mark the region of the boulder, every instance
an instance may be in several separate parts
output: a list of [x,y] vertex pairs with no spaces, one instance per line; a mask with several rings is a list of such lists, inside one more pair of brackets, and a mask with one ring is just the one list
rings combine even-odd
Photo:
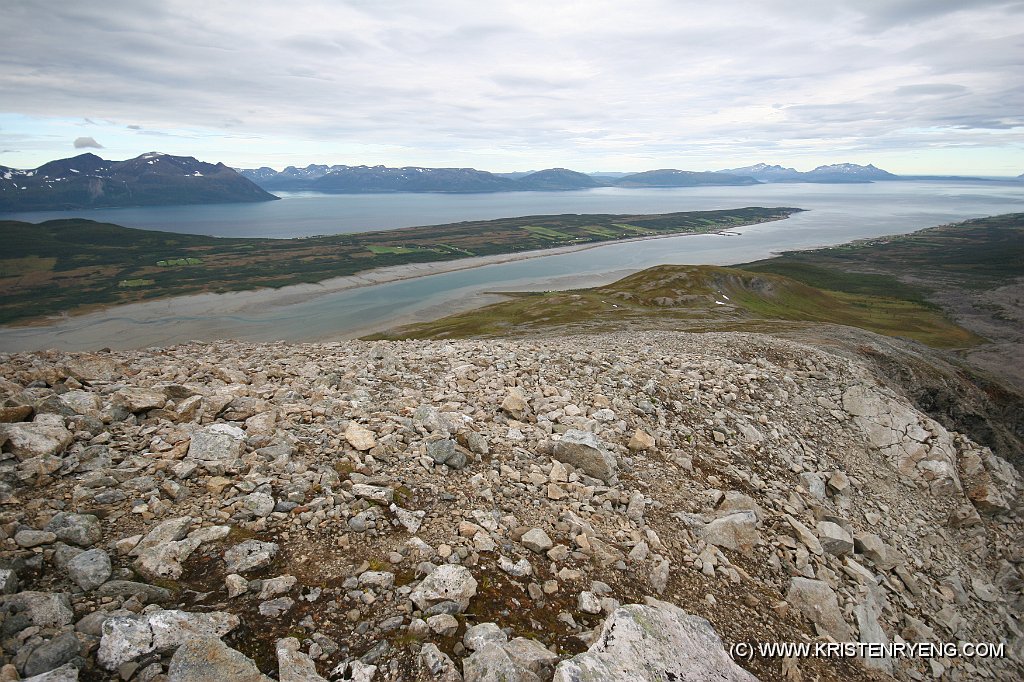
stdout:
[[139,574],[151,581],[166,579],[176,580],[181,577],[183,570],[182,563],[200,546],[200,541],[196,539],[186,539],[179,541],[173,541],[149,548],[140,553],[134,564]]
[[538,528],[534,528],[524,533],[521,539],[521,544],[532,551],[538,553],[543,553],[552,548],[553,544],[552,540],[543,529]]
[[617,470],[617,460],[605,447],[604,443],[592,432],[570,429],[563,434],[561,439],[554,443],[552,454],[554,458],[584,472],[588,476],[599,479],[607,483],[615,481]]
[[814,624],[819,634],[826,635],[840,642],[852,641],[852,631],[844,618],[833,589],[826,582],[800,577],[793,577],[786,599],[793,606],[809,621]]
[[512,418],[520,421],[524,421],[530,413],[530,407],[519,389],[511,389],[501,404],[501,409]]
[[157,547],[166,543],[182,540],[187,534],[192,524],[192,517],[185,516],[165,520],[156,526],[138,542],[129,554],[133,556],[138,556],[147,549]]
[[28,676],[35,676],[50,672],[70,662],[81,654],[82,644],[74,632],[65,632],[42,644],[31,651],[24,665],[24,674]]
[[421,648],[418,658],[418,667],[422,679],[431,680],[438,682],[462,682],[463,678],[452,659],[442,652],[432,643],[427,643]]
[[446,564],[437,568],[424,578],[411,594],[410,598],[420,610],[425,610],[435,603],[443,601],[452,601],[458,603],[462,611],[467,608],[472,597],[476,594],[477,582],[467,568],[458,565]]
[[224,555],[227,573],[243,573],[268,566],[277,554],[279,547],[276,543],[265,542],[256,540],[247,540],[226,551]]
[[2,605],[7,606],[13,606],[19,613],[23,612],[32,624],[41,628],[59,628],[74,622],[74,615],[68,595],[64,593],[54,593],[34,591],[24,591],[16,594],[8,595],[2,598]]
[[107,670],[115,670],[122,664],[154,651],[163,654],[172,652],[184,643],[223,637],[240,623],[238,616],[224,612],[190,613],[177,610],[161,610],[142,616],[128,616],[112,617],[103,622],[102,635],[97,656],[98,663]]
[[217,638],[200,638],[190,640],[179,646],[171,659],[167,674],[168,682],[274,682],[270,678],[262,674],[254,662],[243,654],[229,647]]
[[463,643],[465,647],[471,651],[475,651],[483,647],[485,644],[492,643],[503,645],[508,641],[507,635],[495,623],[487,622],[468,627],[463,637]]
[[843,556],[852,552],[854,548],[853,537],[842,527],[835,523],[827,521],[820,521],[817,526],[819,541],[823,550],[830,554],[838,556]]
[[314,662],[308,655],[301,651],[299,639],[289,637],[278,641],[276,647],[280,682],[327,682],[325,678],[319,675]]
[[595,642],[587,651],[561,663],[555,669],[553,682],[579,682],[586,680],[609,682],[663,682],[670,679],[679,682],[702,682],[708,680],[735,682],[756,682],[756,678],[733,662],[718,636],[707,620],[690,614],[669,603],[649,599],[646,605],[633,604],[619,607],[605,620]]
[[752,511],[740,511],[715,519],[704,528],[704,536],[708,543],[729,549],[744,552],[750,552],[761,541],[757,528],[757,515]]
[[63,421],[59,416],[56,420],[43,418],[51,415],[41,415],[35,422],[0,423],[0,442],[6,441],[3,446],[4,450],[12,453],[21,461],[39,457],[48,457],[60,455],[73,440],[73,434],[63,426]]
[[512,660],[503,647],[495,643],[486,643],[463,661],[463,675],[465,682],[541,682],[538,677]]
[[167,402],[167,398],[163,391],[145,388],[123,388],[117,392],[116,399],[124,405],[131,413],[139,413],[148,411],[154,409],[162,408]]
[[244,452],[245,432],[238,428],[226,424],[218,423],[209,426],[195,432],[192,436],[187,453],[187,457],[199,461],[208,469],[229,463],[241,457]]
[[361,451],[366,451],[371,449],[376,446],[375,433],[353,421],[348,427],[344,433],[345,438],[354,449]]
[[100,586],[110,578],[112,573],[112,565],[109,555],[103,550],[97,548],[83,552],[74,557],[67,563],[66,568],[69,576],[82,590],[87,592]]
[[632,451],[647,451],[654,450],[656,446],[655,438],[642,429],[637,428],[626,446]]
[[99,542],[102,538],[102,529],[98,517],[90,514],[83,514],[58,512],[46,526],[46,530],[53,532],[59,540],[82,547],[89,547]]
[[79,670],[74,664],[69,662],[55,669],[36,675],[30,677],[22,678],[21,682],[76,682],[79,678]]

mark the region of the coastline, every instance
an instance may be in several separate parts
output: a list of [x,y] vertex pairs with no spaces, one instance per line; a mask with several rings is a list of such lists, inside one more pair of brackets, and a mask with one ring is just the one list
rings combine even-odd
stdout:
[[[133,344],[117,344],[118,334],[112,332],[104,336],[113,343],[78,343],[71,340],[80,332],[122,320],[126,324],[156,324],[163,318],[212,316],[228,318],[309,301],[335,293],[501,264],[578,252],[625,243],[703,235],[734,236],[737,227],[750,227],[774,220],[704,232],[688,232],[644,236],[608,241],[427,263],[398,265],[372,269],[362,273],[326,279],[316,283],[291,285],[277,289],[267,287],[221,293],[204,293],[165,297],[141,302],[98,306],[77,312],[31,319],[10,325],[0,325],[0,352],[24,352],[37,349],[63,347],[68,351],[83,345],[97,348],[114,345],[137,348],[153,345],[143,340]],[[357,326],[329,337],[338,339],[353,338],[412,322],[423,321],[474,308],[501,300],[502,296],[492,293],[479,293],[437,303],[414,313],[399,314],[385,322]],[[567,275],[558,279],[575,280],[573,286],[579,288],[600,278],[591,273],[584,276]],[[635,271],[624,269],[612,271],[620,277]],[[222,338],[232,338],[228,327]],[[313,334],[308,340],[325,340]]]

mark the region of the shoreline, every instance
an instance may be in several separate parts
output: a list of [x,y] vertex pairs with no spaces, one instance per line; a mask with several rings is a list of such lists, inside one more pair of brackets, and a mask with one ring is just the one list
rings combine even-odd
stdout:
[[[634,237],[591,243],[485,256],[478,256],[427,263],[416,263],[379,267],[355,274],[325,279],[315,283],[293,284],[278,288],[262,287],[221,293],[209,292],[169,296],[138,302],[87,306],[77,311],[33,318],[0,326],[0,332],[9,333],[38,331],[42,333],[47,331],[54,332],[60,324],[121,311],[127,314],[136,311],[166,306],[164,313],[170,315],[187,313],[194,314],[242,314],[253,310],[286,305],[313,300],[321,296],[372,286],[392,283],[506,263],[584,251],[616,244],[701,235],[735,236],[730,231],[738,228],[734,226],[706,232],[685,232]],[[771,219],[738,227],[749,227],[782,219]],[[362,334],[372,331],[364,329]]]

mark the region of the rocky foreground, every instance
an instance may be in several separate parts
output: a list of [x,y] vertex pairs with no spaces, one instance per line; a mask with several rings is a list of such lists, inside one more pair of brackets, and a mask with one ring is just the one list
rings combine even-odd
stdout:
[[[335,343],[312,345],[198,344],[136,352],[0,355],[0,593],[1,679],[185,681],[446,680],[606,680],[1019,679],[1023,674],[1021,476],[1001,458],[925,416],[856,363],[806,346],[751,334],[675,334],[666,332],[517,341]],[[730,659],[730,643],[759,642],[1005,642],[1004,657],[772,658]]]

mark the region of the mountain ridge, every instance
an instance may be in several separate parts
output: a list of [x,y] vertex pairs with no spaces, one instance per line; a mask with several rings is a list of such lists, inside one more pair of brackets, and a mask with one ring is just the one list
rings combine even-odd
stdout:
[[265,166],[254,169],[236,168],[240,174],[267,190],[322,191],[331,193],[561,191],[602,187],[635,187],[740,186],[774,182],[843,183],[862,183],[880,180],[897,180],[901,177],[870,165],[864,166],[847,163],[823,165],[805,173],[778,165],[760,163],[752,166],[716,171],[693,171],[674,169],[657,169],[632,173],[584,173],[560,167],[524,172],[494,173],[472,168],[440,168],[413,166],[394,167],[311,164],[303,168],[289,166],[279,172]]
[[0,211],[59,210],[85,208],[268,201],[278,199],[223,163],[211,164],[189,157],[150,152],[134,158],[121,161],[109,161],[91,153],[48,162],[35,169],[16,169],[0,165]]

